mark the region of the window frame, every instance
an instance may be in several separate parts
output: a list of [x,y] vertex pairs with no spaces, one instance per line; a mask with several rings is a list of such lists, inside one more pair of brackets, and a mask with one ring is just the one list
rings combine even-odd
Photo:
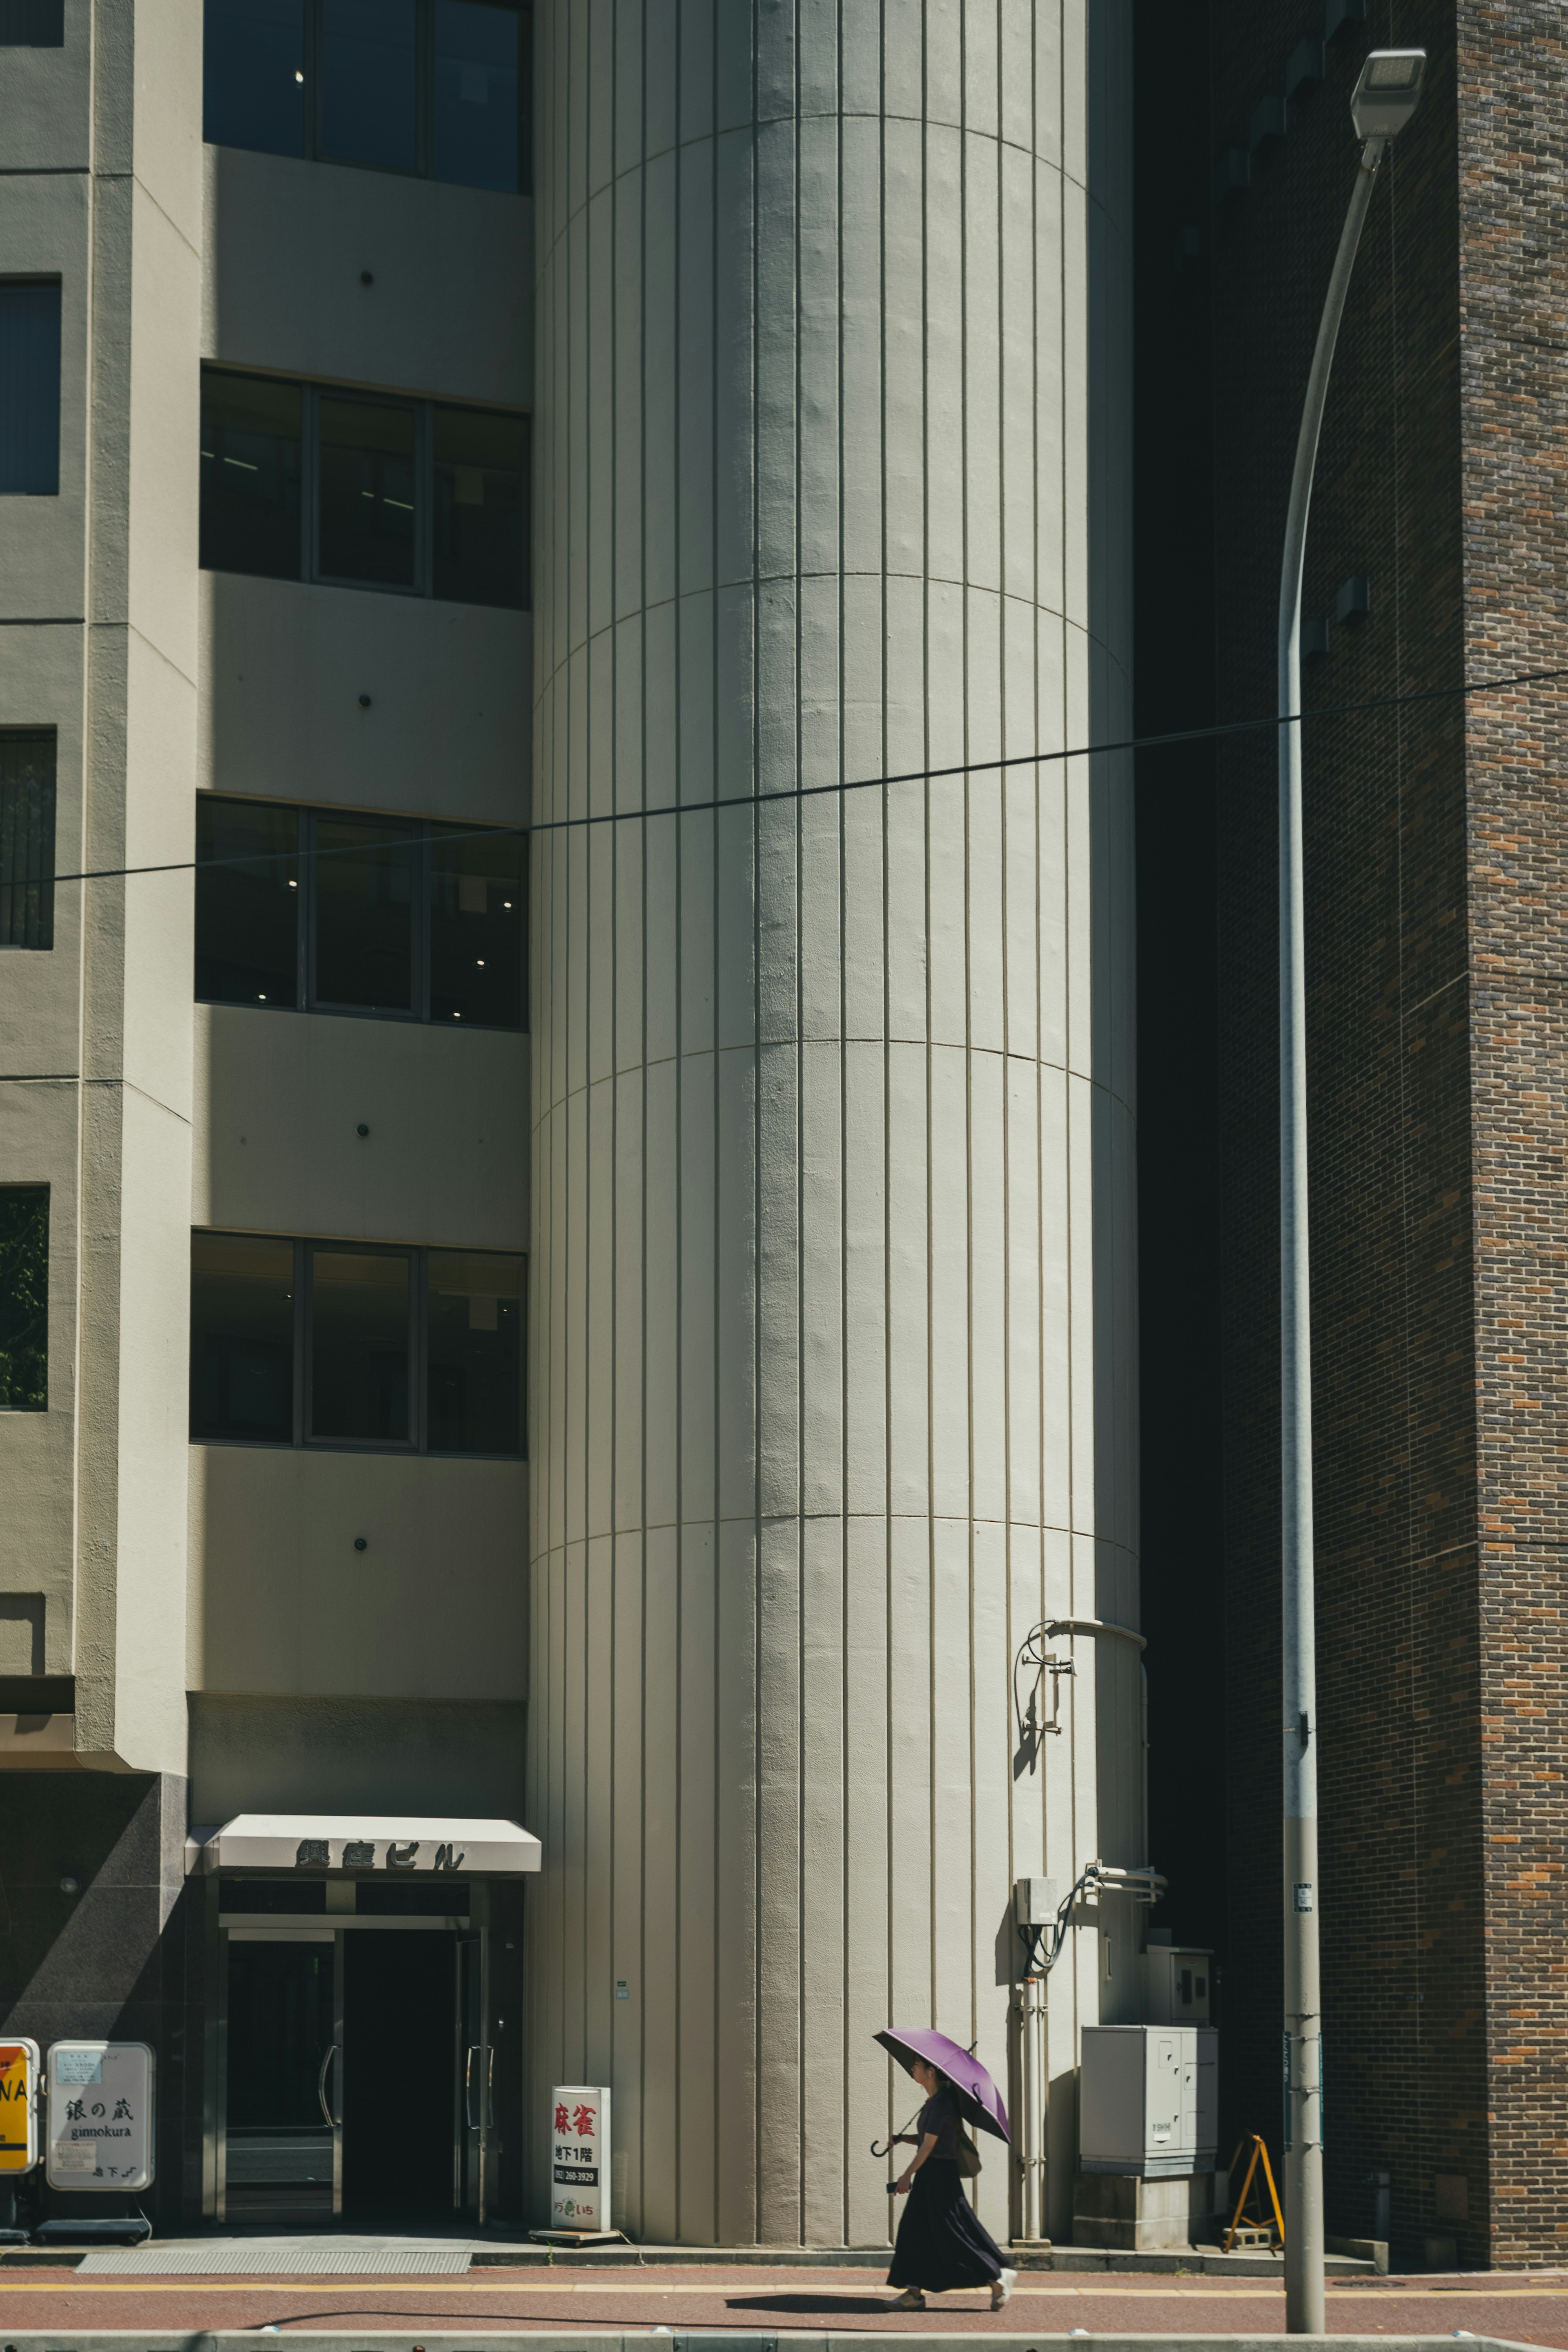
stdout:
[[[52,1286],[54,1234],[52,1186],[47,1181],[20,1180],[0,1182],[0,1198],[21,1196],[41,1201],[43,1211],[43,1280],[42,1403],[0,1406],[0,1418],[34,1413],[47,1414],[50,1409],[53,1307]],[[527,1275],[524,1271],[525,1329],[526,1333]]]
[[[475,610],[531,614],[532,461],[533,412],[486,404],[426,399],[203,361],[201,374],[289,384],[300,391],[300,563],[298,576],[301,583],[468,605]],[[409,583],[375,582],[323,571],[320,561],[320,407],[323,398],[414,414],[414,579]],[[520,602],[514,604],[436,595],[435,589],[435,417],[438,410],[506,420],[522,425]],[[240,571],[231,577],[287,579],[287,574]]]
[[[296,855],[299,867],[296,923],[295,995],[292,1003],[203,996],[196,992],[193,975],[193,1002],[259,1013],[282,1012],[379,1021],[501,1035],[528,1035],[528,829],[465,824],[450,819],[410,818],[378,811],[264,801],[252,794],[202,793],[198,801],[292,811],[298,821]],[[319,997],[316,987],[318,948],[317,825],[322,817],[409,826],[413,836],[414,877],[411,899],[411,992],[414,1000],[410,1011],[344,1004]],[[433,956],[430,931],[435,833],[448,829],[517,840],[519,851],[522,942],[519,975],[519,1017],[516,1024],[436,1021],[431,1013]],[[198,860],[195,868],[198,890],[204,864],[221,862]]]
[[[55,875],[58,861],[58,731],[57,727],[14,725],[0,726],[0,743],[17,741],[48,744],[47,876],[39,878],[39,929],[47,931],[48,938],[36,944],[0,938],[0,958],[12,954],[52,954],[56,944],[56,898]],[[12,889],[26,889],[28,884],[12,882]]]
[[[471,189],[476,194],[533,196],[533,0],[518,0],[515,12],[518,20],[517,119],[517,173],[516,189],[478,188],[471,182],[440,180],[434,170],[435,122],[435,34],[434,0],[414,0],[415,163],[407,167],[367,163],[330,152],[323,143],[324,38],[322,0],[301,0],[303,68],[306,85],[301,118],[301,154],[293,160],[326,163],[337,168],[383,173],[387,175]],[[204,142],[217,144],[205,137],[205,89],[204,85]],[[239,152],[275,153],[275,149],[246,149]]]
[[[434,1448],[429,1443],[430,1392],[428,1279],[430,1256],[453,1255],[453,1245],[268,1234],[245,1229],[193,1227],[193,1249],[198,1238],[287,1240],[293,1250],[293,1342],[292,1434],[288,1440],[204,1434],[196,1427],[193,1351],[187,1370],[189,1444],[270,1452],[340,1453],[448,1461],[523,1463],[528,1460],[528,1254],[523,1251],[462,1247],[458,1255],[498,1258],[521,1267],[517,1418],[518,1442],[516,1451]],[[409,1438],[400,1440],[319,1437],[311,1433],[313,1374],[314,1290],[313,1252],[319,1248],[335,1255],[398,1257],[409,1260]]]
[[11,288],[52,289],[56,297],[54,403],[53,479],[47,488],[0,489],[0,499],[59,498],[62,466],[62,446],[65,426],[65,334],[66,323],[63,297],[63,278],[59,272],[0,270],[0,294]]

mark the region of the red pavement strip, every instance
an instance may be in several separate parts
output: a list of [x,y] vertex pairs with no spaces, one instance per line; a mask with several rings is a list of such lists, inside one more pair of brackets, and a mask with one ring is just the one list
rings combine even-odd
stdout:
[[[633,2277],[487,2268],[457,2280],[325,2285],[319,2279],[290,2282],[78,2280],[69,2269],[0,2276],[0,2326],[6,2334],[129,2329],[150,2334],[219,2329],[306,2328],[344,2333],[467,2329],[488,2335],[535,2328],[682,2328],[855,2330],[1062,2336],[1074,2326],[1098,2334],[1190,2335],[1283,2333],[1284,2296],[1272,2283],[1095,2275],[1076,2278],[1026,2275],[1005,2311],[992,2315],[980,2294],[933,2297],[926,2314],[892,2313],[892,2292],[863,2271],[649,2269]],[[1330,2333],[1447,2336],[1464,2332],[1568,2350],[1568,2277],[1511,2273],[1442,2284],[1362,2278],[1330,2283]]]

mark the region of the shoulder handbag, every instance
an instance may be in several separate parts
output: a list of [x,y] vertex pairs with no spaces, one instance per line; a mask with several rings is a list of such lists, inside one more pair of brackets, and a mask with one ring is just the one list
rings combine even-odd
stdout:
[[956,2158],[960,2177],[967,2179],[976,2178],[981,2171],[981,2160],[977,2146],[969,2135],[960,2126],[956,2132]]

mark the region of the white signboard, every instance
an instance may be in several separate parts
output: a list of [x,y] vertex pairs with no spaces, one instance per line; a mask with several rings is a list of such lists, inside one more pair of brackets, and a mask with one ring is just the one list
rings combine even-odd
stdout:
[[551,2229],[591,2232],[610,2231],[611,2094],[607,2086],[562,2086],[551,2093]]
[[141,2190],[151,2185],[154,2171],[154,2052],[145,2043],[84,2041],[58,2041],[49,2047],[47,2061],[47,2179],[51,2187],[90,2192]]

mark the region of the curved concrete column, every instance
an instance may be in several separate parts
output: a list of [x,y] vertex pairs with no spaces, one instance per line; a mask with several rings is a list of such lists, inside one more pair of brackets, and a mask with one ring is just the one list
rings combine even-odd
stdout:
[[[870,2039],[884,2022],[939,2022],[1008,2080],[1012,1879],[1144,1859],[1138,1654],[1131,1643],[1063,1635],[1062,1733],[1019,1741],[1010,1664],[1041,1616],[1137,1622],[1130,777],[1121,762],[1082,760],[840,791],[841,784],[1125,736],[1128,714],[1126,9],[1111,0],[552,0],[537,7],[538,100],[532,1646],[528,1819],[546,1852],[529,1908],[527,2120],[535,2212],[546,2218],[549,2085],[610,2083],[624,2225],[649,2242],[865,2243],[887,2231],[886,2169],[865,2151],[915,2101]],[[1134,2013],[1135,1925],[1089,1911],[1051,1984],[1051,2071],[1067,2075],[1082,2021]],[[1053,2103],[1054,2222],[1071,2194],[1072,2101]],[[1009,2173],[998,2151],[977,2184],[981,2211],[1006,2235]]]

